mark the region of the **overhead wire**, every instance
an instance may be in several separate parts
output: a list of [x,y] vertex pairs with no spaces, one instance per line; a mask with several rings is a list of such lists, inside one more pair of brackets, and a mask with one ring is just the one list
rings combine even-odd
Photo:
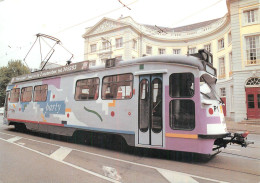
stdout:
[[[101,17],[107,14],[109,14],[122,8],[124,8],[124,6],[122,7],[116,8],[112,10],[108,11],[97,16],[91,18],[82,22],[65,28],[53,34],[58,34],[72,28],[80,25],[95,19],[99,17]],[[198,13],[207,9],[214,6],[224,0],[220,0],[216,2],[211,5],[200,10],[184,18],[177,22],[177,23],[182,21],[193,16]],[[139,0],[137,0],[131,3],[127,4],[127,6],[129,6],[137,2]],[[243,12],[241,13],[236,13],[228,16],[234,16],[240,14],[244,13]],[[6,57],[5,56],[5,55],[2,55],[0,58]],[[15,51],[10,54],[12,54],[17,52],[19,51]],[[150,34],[151,35],[155,35],[155,32],[154,34]],[[90,53],[86,53],[83,55],[88,54]],[[145,34],[148,35],[149,35],[149,34]],[[132,41],[131,39],[130,41]]]
[[[101,14],[86,20],[77,24],[75,24],[71,26],[65,28],[53,34],[55,35],[65,31],[72,28],[80,25],[86,23],[95,19],[111,13],[119,10],[125,7],[123,6],[124,7],[120,7],[113,9]],[[126,5],[127,6],[129,6],[137,2],[138,1],[140,0],[135,0],[135,1]]]
[[[108,11],[96,16],[86,20],[77,24],[71,25],[73,26],[70,26],[58,31],[55,33],[53,34],[55,35],[68,30],[72,28],[80,25],[86,23],[95,19],[103,16],[114,12],[126,7],[123,6],[121,7],[119,7]],[[135,3],[139,1],[140,0],[135,0],[135,1],[128,4],[126,4],[126,6],[130,6]],[[11,54],[17,53],[19,51],[14,51],[10,53],[9,52],[9,56]],[[4,53],[1,57],[0,55],[0,59],[1,58],[7,57],[6,56]]]
[[206,7],[204,7],[204,8],[197,11],[187,16],[180,20],[176,23],[173,24],[177,24],[183,21],[184,20],[185,20],[191,17],[204,11],[207,9],[208,9],[216,5],[222,1],[224,0],[218,0],[218,1]]

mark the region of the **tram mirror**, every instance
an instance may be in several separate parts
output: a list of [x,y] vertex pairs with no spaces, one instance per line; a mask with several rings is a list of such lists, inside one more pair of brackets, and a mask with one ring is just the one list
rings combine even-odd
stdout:
[[208,59],[208,55],[204,52],[200,53],[202,54],[203,60],[207,60]]

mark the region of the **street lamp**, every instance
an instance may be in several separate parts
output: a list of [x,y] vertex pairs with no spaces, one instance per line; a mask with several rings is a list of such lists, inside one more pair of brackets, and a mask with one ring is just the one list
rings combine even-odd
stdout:
[[107,39],[103,37],[101,37],[103,41],[107,41],[110,45],[110,59],[112,56],[112,45],[111,41],[110,41]]

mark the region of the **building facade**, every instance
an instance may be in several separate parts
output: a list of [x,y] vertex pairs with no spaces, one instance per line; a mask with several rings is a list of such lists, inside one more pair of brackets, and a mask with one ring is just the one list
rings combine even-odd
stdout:
[[247,119],[260,119],[260,14],[260,5],[259,0],[227,0],[228,13],[222,18],[212,20],[175,28],[162,27],[140,24],[136,22],[130,17],[120,18],[116,20],[108,18],[103,18],[92,27],[87,28],[83,36],[85,43],[84,58],[90,62],[90,66],[104,64],[105,60],[109,58],[116,58],[123,61],[149,55],[170,54],[190,54],[195,53],[200,49],[206,49],[213,54],[214,66],[218,71],[218,78],[217,91],[225,103],[225,115],[230,118],[238,122]]

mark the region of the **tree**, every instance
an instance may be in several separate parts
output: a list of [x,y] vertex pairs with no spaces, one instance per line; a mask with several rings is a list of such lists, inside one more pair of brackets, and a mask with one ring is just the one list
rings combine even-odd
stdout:
[[0,106],[3,106],[5,102],[6,90],[6,88],[8,84],[11,80],[12,78],[23,74],[27,74],[30,73],[29,67],[28,69],[24,64],[23,65],[21,60],[10,60],[8,63],[8,65],[0,68]]

